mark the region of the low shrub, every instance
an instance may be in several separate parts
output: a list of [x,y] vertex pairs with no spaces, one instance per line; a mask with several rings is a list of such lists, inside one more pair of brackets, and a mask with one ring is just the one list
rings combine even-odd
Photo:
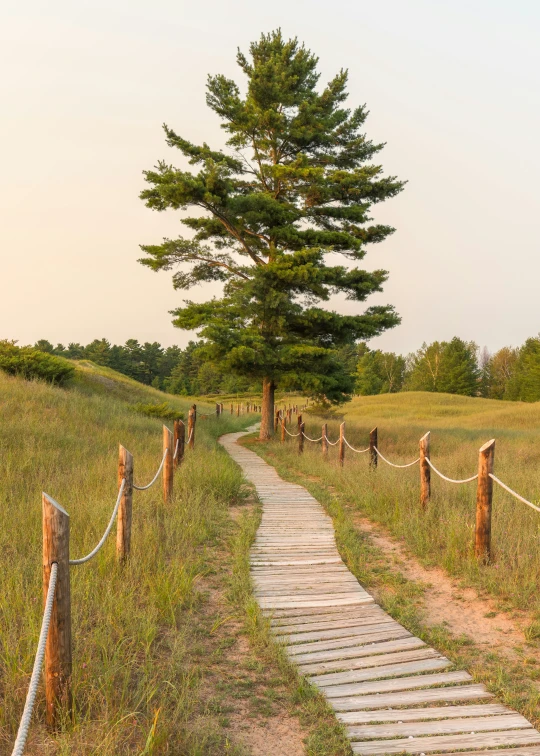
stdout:
[[75,372],[75,367],[66,360],[62,358],[37,350],[32,347],[19,347],[13,342],[5,340],[0,340],[0,369],[10,374],[20,376],[28,380],[37,379],[43,380],[56,385],[63,385],[71,379]]
[[135,411],[148,417],[159,418],[171,420],[180,419],[184,419],[184,414],[173,408],[166,402],[159,404],[151,404],[137,403],[134,407]]

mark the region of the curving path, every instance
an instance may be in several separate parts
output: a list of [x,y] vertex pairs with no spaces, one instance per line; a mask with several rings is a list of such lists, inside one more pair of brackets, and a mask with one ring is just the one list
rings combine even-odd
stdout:
[[256,595],[261,608],[270,616],[274,632],[302,673],[323,692],[345,726],[354,754],[372,755],[407,753],[423,755],[434,752],[466,751],[459,756],[478,755],[477,751],[494,756],[540,756],[540,735],[524,717],[496,702],[483,685],[475,684],[467,672],[454,670],[450,661],[410,633],[381,609],[345,566],[337,550],[332,522],[319,503],[301,486],[283,481],[274,469],[253,452],[235,443],[247,433],[232,433],[221,437],[221,443],[254,485],[263,504],[262,521],[251,551],[251,570]]

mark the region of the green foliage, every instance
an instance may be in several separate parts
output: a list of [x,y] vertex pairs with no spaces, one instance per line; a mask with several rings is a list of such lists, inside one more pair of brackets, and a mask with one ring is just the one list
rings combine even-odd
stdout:
[[19,347],[13,342],[4,339],[0,344],[0,369],[10,374],[20,376],[28,380],[37,379],[43,380],[60,386],[64,385],[74,376],[75,367],[65,360],[55,356],[30,347]]
[[540,336],[527,339],[525,343],[519,350],[513,366],[513,371],[507,385],[507,390],[508,398],[522,401],[531,402],[540,401]]
[[480,371],[478,367],[477,355],[478,347],[472,342],[466,342],[455,336],[450,342],[440,342],[436,341],[429,345],[424,343],[421,349],[410,357],[410,365],[406,383],[406,389],[414,391],[430,391],[475,396],[479,394]]
[[133,408],[139,413],[149,417],[159,418],[172,420],[184,418],[184,413],[178,411],[172,408],[166,401],[160,404],[153,404],[137,403]]
[[340,360],[336,350],[395,326],[400,320],[391,306],[369,307],[363,314],[344,316],[318,306],[340,291],[355,302],[363,302],[372,293],[381,291],[388,273],[328,264],[326,255],[339,252],[350,262],[362,261],[368,244],[378,243],[394,231],[391,227],[370,222],[371,206],[399,193],[404,185],[393,176],[383,177],[381,166],[373,161],[383,146],[367,140],[363,132],[367,112],[365,108],[345,109],[347,72],[342,70],[319,92],[317,58],[295,39],[286,41],[278,30],[262,37],[250,46],[250,58],[239,52],[236,60],[248,82],[244,98],[237,83],[221,75],[208,77],[207,104],[221,119],[231,153],[192,144],[164,125],[167,144],[179,150],[195,169],[184,171],[161,160],[156,169],[144,172],[149,186],[140,196],[154,211],[196,209],[196,214],[179,219],[194,233],[192,238],[165,239],[161,245],[143,245],[143,264],[155,271],[174,269],[174,287],[185,290],[204,282],[218,281],[224,284],[223,297],[200,304],[189,302],[174,311],[174,324],[179,328],[198,331],[205,342],[205,358],[224,373],[258,381],[266,380],[283,389],[293,387],[340,403],[353,391],[353,379]]
[[390,352],[384,352],[380,350],[373,351],[366,349],[364,353],[359,359],[357,368],[356,389],[360,395],[372,395],[386,393],[393,393],[402,390],[405,376],[406,361],[404,357]]

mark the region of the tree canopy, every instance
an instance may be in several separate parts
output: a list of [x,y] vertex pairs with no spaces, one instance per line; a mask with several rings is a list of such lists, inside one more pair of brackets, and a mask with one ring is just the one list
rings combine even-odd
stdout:
[[[156,245],[143,245],[143,264],[154,270],[174,270],[173,283],[178,290],[216,281],[223,284],[223,294],[201,304],[189,301],[174,311],[174,325],[199,332],[209,356],[222,370],[263,381],[263,436],[270,434],[274,387],[296,387],[336,403],[347,399],[354,383],[335,353],[338,348],[377,335],[400,322],[392,306],[373,306],[358,314],[343,315],[322,306],[337,292],[359,303],[380,290],[388,275],[385,270],[365,271],[354,265],[365,257],[367,246],[384,240],[395,229],[371,220],[371,207],[401,192],[404,183],[385,174],[375,159],[384,145],[371,142],[362,131],[368,114],[364,106],[346,109],[348,71],[342,70],[323,88],[319,89],[318,58],[296,39],[285,40],[278,29],[251,44],[248,57],[239,51],[236,60],[247,81],[245,95],[234,81],[222,75],[208,76],[206,104],[216,113],[227,136],[226,151],[192,143],[164,124],[166,140],[193,168],[185,170],[163,161],[144,174],[149,187],[140,194],[148,207],[156,211],[194,209],[197,213],[179,218],[191,233]],[[335,264],[335,253],[342,255],[347,264]]]

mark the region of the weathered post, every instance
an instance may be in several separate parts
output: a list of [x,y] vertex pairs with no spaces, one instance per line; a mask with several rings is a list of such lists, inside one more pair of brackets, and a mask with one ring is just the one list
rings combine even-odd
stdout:
[[174,469],[178,468],[184,458],[185,450],[185,425],[182,420],[174,420],[174,438],[173,440],[176,453],[174,460]]
[[429,501],[431,488],[430,487],[431,471],[428,461],[430,458],[430,432],[427,432],[420,440],[420,480],[421,484],[420,501],[422,507],[426,507]]
[[325,459],[328,457],[328,440],[327,438],[328,428],[327,424],[323,424],[322,427],[322,454]]
[[[302,416],[300,413],[297,417],[297,426],[299,430],[302,423]],[[292,418],[289,419],[292,421]]]
[[223,414],[224,412],[224,403],[220,403],[220,414]]
[[117,525],[116,554],[118,561],[125,562],[128,558],[130,553],[132,518],[133,471],[133,457],[129,451],[120,444],[119,449],[118,474],[118,486],[120,487],[124,479],[125,481],[124,487],[117,514]]
[[216,416],[219,418],[221,411],[221,406],[218,402],[217,404],[216,402],[215,407]]
[[344,464],[345,454],[345,422],[340,423],[339,442],[339,463],[342,468]]
[[477,494],[475,544],[475,557],[485,564],[489,563],[491,555],[491,522],[492,502],[493,482],[490,476],[493,471],[494,461],[495,441],[493,438],[479,449],[479,460]]
[[51,618],[46,645],[45,658],[46,718],[48,726],[57,729],[66,715],[71,716],[72,706],[71,678],[72,674],[71,617],[69,550],[69,516],[57,502],[43,492],[42,499],[43,527],[43,593],[45,602],[48,591],[52,564],[57,563],[57,579]]
[[173,492],[174,470],[173,455],[174,457],[173,444],[173,434],[167,426],[163,425],[163,453],[165,457],[162,479],[163,481],[163,498],[165,502],[170,501]]
[[377,467],[378,457],[376,449],[378,445],[378,433],[377,426],[371,430],[369,438],[369,445],[370,451],[369,455],[370,459],[370,467],[375,468]]
[[280,411],[276,409],[275,416],[274,429],[274,433],[277,433],[279,424],[280,422]]
[[191,407],[188,413],[188,424],[187,428],[188,436],[188,448],[193,450],[195,443],[195,435],[196,415],[194,410]]
[[281,444],[284,444],[286,440],[286,429],[285,431],[286,426],[285,422],[285,418],[284,415],[281,419]]
[[299,431],[298,442],[298,448],[299,454],[302,454],[304,450],[304,431],[305,425],[306,424],[302,423],[298,426]]

